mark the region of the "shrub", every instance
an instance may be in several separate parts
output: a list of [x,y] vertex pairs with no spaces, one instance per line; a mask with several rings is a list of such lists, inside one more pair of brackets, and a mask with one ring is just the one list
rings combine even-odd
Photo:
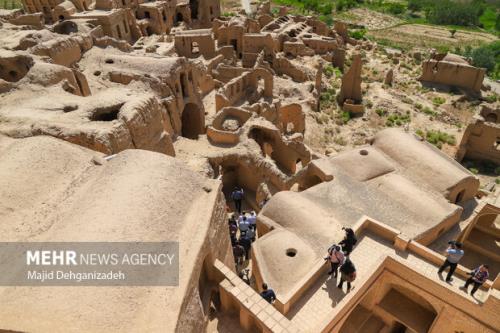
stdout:
[[496,41],[489,44],[473,49],[470,47],[466,47],[463,53],[464,56],[472,58],[472,64],[477,67],[486,68],[489,76],[490,76],[494,79],[500,79],[500,41]]
[[436,116],[437,114],[437,112],[433,110],[428,107],[426,107],[422,109],[422,112],[427,115],[432,116]]
[[405,12],[406,8],[403,3],[390,3],[387,8],[389,13],[393,14],[394,15],[399,15]]
[[324,67],[323,72],[325,75],[325,76],[329,78],[333,76],[334,74],[334,67],[331,65],[326,65],[328,66]]
[[335,75],[335,77],[339,77],[343,74],[342,73],[340,69],[329,64],[325,67],[324,68],[324,74],[329,78]]
[[377,115],[379,115],[381,117],[385,116],[387,114],[387,110],[381,108],[377,108],[375,111]]
[[398,126],[402,126],[402,125],[410,122],[411,120],[411,118],[409,114],[402,115],[394,113],[394,114],[389,115],[386,121],[386,126],[391,127]]
[[488,72],[490,72],[494,69],[496,64],[495,57],[495,53],[492,49],[485,46],[483,47],[480,47],[473,50],[471,56],[473,61],[473,65],[477,67],[486,68]]
[[446,99],[442,97],[434,97],[432,100],[433,104],[437,107],[445,103],[446,101]]
[[479,172],[480,171],[476,168],[469,168],[469,171],[474,174],[477,175]]
[[494,103],[498,100],[499,100],[498,96],[495,94],[491,94],[493,95],[486,96],[484,99],[489,103]]
[[363,39],[368,30],[364,29],[359,29],[357,30],[353,30],[349,31],[349,36],[353,38],[358,40]]
[[440,149],[441,149],[443,144],[445,143],[451,145],[456,145],[456,139],[454,135],[451,135],[445,132],[432,130],[428,130],[425,135],[425,137],[426,141],[434,145]]
[[345,111],[344,111],[342,112],[341,113],[341,119],[344,124],[346,124],[351,118],[351,116],[349,112]]

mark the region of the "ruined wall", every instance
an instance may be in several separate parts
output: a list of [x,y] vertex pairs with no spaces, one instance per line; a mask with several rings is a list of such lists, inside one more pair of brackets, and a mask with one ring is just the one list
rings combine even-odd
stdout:
[[478,119],[473,123],[468,125],[462,138],[457,155],[457,159],[460,160],[466,158],[474,160],[488,160],[496,163],[500,165],[500,125],[494,123],[486,122],[482,119]]
[[316,54],[325,54],[333,51],[338,48],[338,46],[337,41],[333,38],[326,37],[318,38],[312,38],[314,37],[307,38],[305,35],[302,39],[303,43],[308,47],[314,50]]
[[243,51],[243,36],[245,32],[245,27],[238,25],[232,25],[230,26],[223,26],[219,28],[217,33],[218,47],[225,46],[232,46],[240,58]]
[[287,75],[291,77],[294,81],[299,82],[304,82],[312,79],[312,73],[308,73],[305,68],[300,68],[291,63],[288,59],[282,56],[278,55],[277,56],[273,63],[273,68],[278,74],[283,75]]
[[[249,72],[245,72],[240,76],[233,79],[223,86],[216,95],[216,110],[218,111],[224,107],[232,106],[243,97],[258,93],[257,99],[263,96],[266,97],[273,97],[273,76],[269,71],[263,68],[258,68]],[[259,86],[262,81],[264,85],[263,90],[259,91]]]
[[211,59],[216,56],[215,41],[210,30],[190,30],[189,32],[176,34],[175,39],[175,47],[177,52],[180,56],[184,56],[188,58],[196,58],[202,55],[206,59]]
[[477,68],[470,66],[457,63],[442,61],[437,61],[432,59],[423,62],[422,66],[422,74],[419,80],[422,81],[454,86],[472,90],[473,91],[479,93],[483,82],[486,70],[481,68]]

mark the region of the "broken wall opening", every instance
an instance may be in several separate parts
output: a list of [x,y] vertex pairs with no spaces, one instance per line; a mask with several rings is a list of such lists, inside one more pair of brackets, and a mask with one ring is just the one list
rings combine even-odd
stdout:
[[199,4],[198,0],[190,0],[191,18],[194,19],[198,19],[199,11]]
[[182,136],[191,139],[198,139],[198,136],[203,133],[203,112],[198,105],[192,103],[188,103],[184,108],[181,119],[182,119]]
[[104,121],[108,122],[110,121],[117,120],[121,107],[126,103],[122,103],[114,105],[105,107],[96,108],[95,110],[94,110],[89,118],[92,121]]
[[0,58],[0,79],[10,82],[16,82],[22,79],[28,72],[34,64],[33,60],[31,57],[19,55],[16,55],[12,57]]

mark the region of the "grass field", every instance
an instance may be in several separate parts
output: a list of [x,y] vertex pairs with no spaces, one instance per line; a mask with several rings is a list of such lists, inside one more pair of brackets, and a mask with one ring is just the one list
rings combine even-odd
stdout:
[[20,0],[0,0],[0,9],[11,9],[22,8],[22,4]]

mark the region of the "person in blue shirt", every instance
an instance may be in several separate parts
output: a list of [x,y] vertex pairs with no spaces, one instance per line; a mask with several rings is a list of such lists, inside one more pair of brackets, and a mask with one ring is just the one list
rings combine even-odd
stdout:
[[260,295],[269,303],[271,304],[276,300],[276,296],[274,291],[271,289],[269,289],[266,283],[263,283],[262,286],[263,291],[262,291]]
[[231,192],[231,197],[234,202],[236,211],[241,214],[242,205],[242,201],[244,196],[244,192],[242,188],[235,187],[232,193]]
[[457,267],[458,263],[465,253],[462,249],[462,243],[454,241],[449,241],[449,246],[446,251],[446,259],[442,266],[438,269],[438,274],[442,274],[445,269],[449,267],[449,271],[446,278],[447,283],[453,281],[452,276]]

